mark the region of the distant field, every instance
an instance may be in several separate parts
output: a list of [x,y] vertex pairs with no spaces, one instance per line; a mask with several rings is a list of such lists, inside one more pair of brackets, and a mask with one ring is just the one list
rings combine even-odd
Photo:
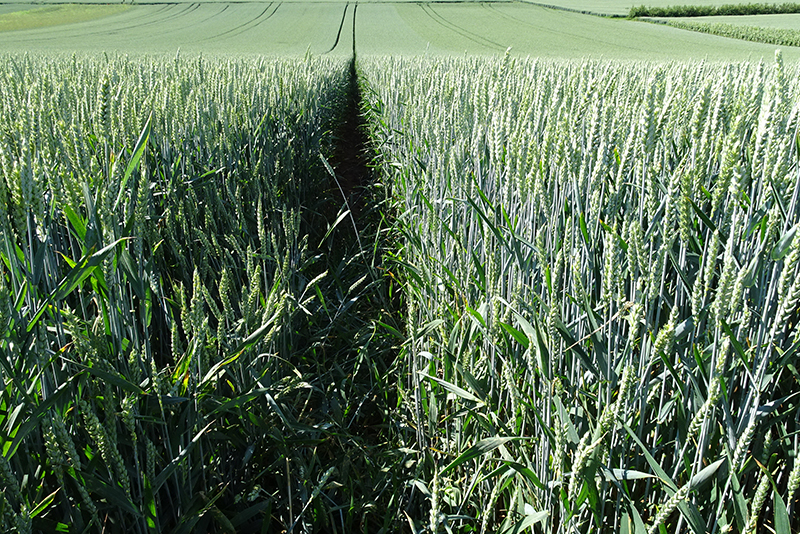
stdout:
[[234,4],[209,2],[188,4],[135,5],[126,11],[103,19],[39,30],[27,30],[0,35],[0,48],[7,50],[117,51],[123,53],[173,53],[179,48],[186,53],[203,53],[293,55],[301,55],[308,51],[314,54],[324,54],[332,51],[346,53],[352,52],[352,17],[348,31],[342,31],[338,42],[337,38],[344,17],[350,16],[354,8],[342,3],[309,4],[277,3],[258,3]]
[[[359,5],[356,29],[357,48],[360,53],[377,54],[421,54],[426,52],[437,54],[467,53],[500,54],[510,47],[515,55],[532,55],[554,58],[576,58],[587,57],[625,59],[660,60],[681,59],[744,60],[763,57],[772,58],[775,46],[743,42],[656,25],[624,20],[607,19],[519,3],[472,6],[467,4],[428,4]],[[786,51],[787,58],[800,57],[800,53]]]
[[[514,55],[553,58],[590,58],[652,60],[754,60],[773,57],[775,46],[739,41],[652,24],[599,17],[517,2],[420,3],[404,2],[392,3],[370,2],[358,5],[339,2],[232,3],[210,1],[194,3],[162,3],[126,6],[41,6],[22,12],[17,4],[2,7],[16,11],[0,14],[0,19],[26,23],[7,27],[18,31],[0,33],[0,50],[13,51],[153,53],[230,54],[304,55],[351,54],[353,47],[354,26],[358,53],[376,55],[464,54],[498,55],[511,48]],[[626,7],[622,0],[590,3],[599,8]],[[800,59],[800,51],[786,50],[786,60]]]
[[44,28],[61,25],[65,25],[99,19],[128,10],[131,6],[118,4],[108,5],[62,4],[42,7],[19,5],[9,6],[9,10],[0,11],[0,31],[8,31]]
[[698,23],[720,23],[768,28],[772,28],[796,30],[800,30],[800,14],[776,14],[772,15],[731,16],[691,17],[681,17],[668,19],[674,21],[682,21]]

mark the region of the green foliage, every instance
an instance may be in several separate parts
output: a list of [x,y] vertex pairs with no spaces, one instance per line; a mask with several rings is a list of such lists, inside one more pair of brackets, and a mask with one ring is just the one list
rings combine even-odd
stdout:
[[648,17],[696,17],[703,16],[781,14],[800,13],[800,4],[787,2],[779,4],[758,3],[713,5],[680,5],[663,7],[642,5],[630,8],[629,18]]
[[416,458],[415,480],[405,496],[415,531],[494,532],[532,527],[534,532],[598,532],[616,528],[626,532],[723,532],[798,527],[794,487],[785,483],[797,469],[800,376],[794,366],[798,345],[800,183],[798,179],[796,71],[787,72],[779,54],[773,67],[747,64],[656,64],[495,59],[361,59],[374,136],[385,178],[395,189],[402,244],[397,260],[407,294],[407,325],[400,413],[412,423],[404,439]]
[[0,522],[3,532],[165,532],[379,531],[385,520],[377,504],[393,496],[382,473],[399,460],[384,450],[381,409],[392,390],[377,380],[387,374],[392,353],[372,318],[393,322],[381,314],[381,279],[358,284],[382,250],[378,236],[361,252],[350,229],[327,228],[340,204],[331,202],[329,176],[318,156],[330,152],[330,131],[349,82],[347,62],[334,60],[190,59],[75,57],[63,60],[25,55],[4,57],[0,77],[0,444],[2,487]]
[[[786,71],[779,53],[774,67],[749,64],[655,64],[494,59],[359,59],[362,85],[355,84],[355,63],[326,59],[287,60],[6,56],[0,75],[0,379],[0,526],[7,532],[395,532],[408,525],[416,532],[595,532],[609,527],[632,532],[796,530],[800,440],[797,358],[800,275],[797,73]],[[369,201],[355,201],[350,136],[343,126],[355,116],[360,93],[383,184],[365,190]],[[392,264],[381,263],[391,245]]]
[[721,23],[707,23],[688,21],[668,21],[667,24],[677,28],[755,42],[759,42],[781,46],[800,46],[800,31],[796,30],[780,28],[769,28]]

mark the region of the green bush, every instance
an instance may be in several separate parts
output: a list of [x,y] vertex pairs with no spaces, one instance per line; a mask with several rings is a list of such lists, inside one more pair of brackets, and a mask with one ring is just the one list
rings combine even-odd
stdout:
[[701,32],[726,37],[781,46],[800,46],[800,31],[788,29],[759,27],[719,23],[704,23],[688,21],[668,21],[667,24],[674,27],[687,30]]
[[707,5],[683,5],[663,7],[647,6],[632,7],[629,14],[629,18],[648,17],[693,17],[706,16],[739,15],[779,14],[800,13],[800,4],[796,3],[769,4],[765,3],[751,3],[749,4],[727,4],[719,6]]

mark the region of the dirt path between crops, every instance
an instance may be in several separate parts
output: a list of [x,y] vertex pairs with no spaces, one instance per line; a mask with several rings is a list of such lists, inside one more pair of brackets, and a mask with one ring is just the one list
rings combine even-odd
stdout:
[[363,208],[364,188],[372,181],[372,173],[369,166],[368,141],[364,119],[360,109],[360,101],[361,97],[355,69],[355,60],[350,67],[349,86],[347,90],[342,117],[334,131],[334,149],[331,163],[336,175],[338,185],[334,185],[334,189],[341,189],[340,193],[348,201],[349,207],[356,218]]
[[355,64],[356,52],[356,19],[358,4],[353,9],[352,41],[353,45],[352,56],[349,69],[349,78],[342,115],[334,133],[334,150],[331,162],[335,171],[337,184],[334,189],[339,189],[356,219],[364,206],[364,188],[372,181],[373,177],[369,164],[369,144],[366,125],[360,106],[361,96]]
[[[340,208],[345,201],[350,212],[359,250],[363,245],[359,237],[372,241],[382,222],[382,215],[375,205],[374,190],[370,187],[378,177],[370,164],[372,151],[367,122],[361,107],[362,98],[356,65],[356,25],[358,4],[353,6],[352,42],[353,48],[342,109],[333,132],[333,144],[329,162],[336,176],[331,178],[330,197]],[[388,391],[374,391],[365,396],[354,414],[352,430],[368,443],[381,441],[380,435],[388,425],[390,399],[394,399],[394,391],[390,387]],[[391,282],[387,277],[382,284],[373,285],[371,290],[359,296],[359,304],[353,307],[349,313],[356,315],[363,315],[365,324],[377,319],[400,325],[399,316],[391,311],[400,309],[399,297],[386,297],[394,293],[387,289]],[[379,367],[385,372],[384,366],[390,366],[397,354],[396,348],[382,347],[371,355],[374,363],[379,359],[386,359]],[[382,258],[374,258],[370,266],[364,263],[365,272],[373,279],[382,277]],[[346,228],[341,235],[352,236],[351,230]],[[352,242],[342,247],[347,248],[357,244]],[[353,238],[345,237],[343,244]]]

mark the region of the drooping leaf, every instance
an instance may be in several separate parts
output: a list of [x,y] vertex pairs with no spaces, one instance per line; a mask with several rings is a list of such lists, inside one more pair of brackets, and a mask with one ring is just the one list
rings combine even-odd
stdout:
[[481,399],[456,385],[442,379],[430,375],[422,371],[418,371],[418,374],[423,378],[425,378],[437,383],[447,390],[464,399],[478,404],[482,404]]
[[793,226],[779,239],[772,251],[771,254],[772,259],[776,261],[781,260],[789,251],[791,247],[793,239],[794,239],[800,225],[799,223]]
[[30,517],[35,518],[47,509],[53,501],[56,495],[60,490],[60,488],[58,488],[47,496],[42,499],[39,504],[34,507],[29,513]]
[[112,208],[113,212],[117,210],[124,194],[128,190],[126,186],[129,179],[139,163],[146,147],[150,135],[152,116],[151,111],[140,134],[119,186],[119,192]]
[[464,463],[479,457],[509,442],[522,440],[529,438],[519,437],[492,437],[481,440],[463,452],[454,460],[443,469],[441,473],[443,474]]
[[721,458],[705,467],[693,476],[690,481],[690,490],[697,490],[710,480],[716,473],[719,468],[726,460],[725,458]]
[[535,511],[530,513],[525,514],[521,520],[502,531],[502,534],[518,534],[523,532],[530,528],[534,525],[543,521],[549,516],[549,512],[545,511]]
[[654,475],[635,470],[615,468],[609,469],[602,467],[600,471],[603,476],[607,478],[611,478],[617,480],[637,480],[647,478],[659,478]]

